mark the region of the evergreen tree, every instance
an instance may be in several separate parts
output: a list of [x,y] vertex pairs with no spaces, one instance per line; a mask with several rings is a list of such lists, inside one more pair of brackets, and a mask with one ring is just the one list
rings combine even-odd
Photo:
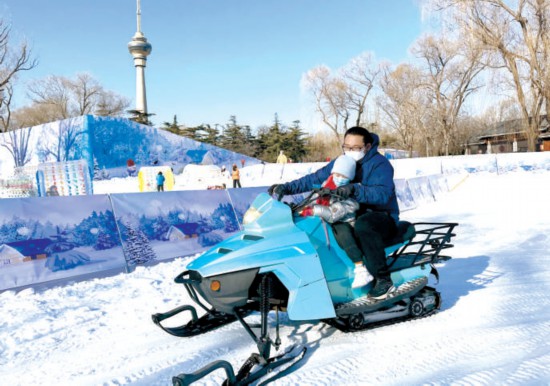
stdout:
[[150,243],[145,234],[138,229],[134,229],[129,223],[125,226],[126,228],[127,237],[124,247],[124,252],[128,265],[133,266],[146,263],[155,259],[156,259],[156,255],[150,244]]
[[103,250],[112,248],[118,245],[119,245],[118,240],[111,235],[107,233],[99,233],[95,245],[92,247],[96,250]]
[[275,114],[273,125],[263,130],[259,135],[260,142],[262,147],[262,152],[260,158],[265,160],[269,162],[276,162],[276,160],[280,150],[284,150],[284,128],[281,124],[278,118],[278,114]]
[[173,121],[172,123],[166,122],[165,121],[161,127],[161,129],[168,131],[174,134],[181,135],[181,131],[178,124],[176,115],[174,115]]
[[231,116],[229,121],[224,131],[223,135],[221,139],[221,147],[236,152],[243,154],[246,154],[247,148],[246,136],[241,127],[237,123],[236,116]]
[[283,148],[285,152],[294,162],[298,162],[303,160],[307,153],[307,137],[304,131],[300,127],[300,123],[298,120],[293,122],[293,126],[289,128],[287,132],[284,135]]
[[101,170],[99,166],[98,162],[95,156],[93,158],[93,179],[96,180],[100,180],[102,179],[102,175]]
[[220,142],[220,135],[219,131],[217,127],[213,128],[209,125],[204,125],[203,129],[205,133],[203,137],[203,142],[211,144],[215,146],[218,146]]
[[194,140],[200,140],[200,132],[202,129],[202,124],[201,126],[193,127],[185,127],[180,131],[182,136]]

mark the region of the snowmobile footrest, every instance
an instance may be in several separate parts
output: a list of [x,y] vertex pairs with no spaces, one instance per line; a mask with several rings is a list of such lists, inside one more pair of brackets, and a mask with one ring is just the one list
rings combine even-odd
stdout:
[[394,304],[402,299],[409,298],[416,294],[429,283],[427,277],[422,277],[401,285],[385,299],[379,300],[373,299],[365,296],[348,303],[340,304],[336,309],[337,316],[355,314],[359,312],[371,312]]

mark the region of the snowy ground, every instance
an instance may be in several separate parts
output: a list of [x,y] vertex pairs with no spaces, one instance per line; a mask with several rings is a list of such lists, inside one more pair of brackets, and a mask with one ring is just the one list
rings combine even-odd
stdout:
[[[550,384],[550,223],[548,206],[550,171],[523,171],[500,175],[485,173],[471,175],[440,201],[402,214],[403,219],[411,221],[455,221],[461,223],[456,229],[455,247],[447,251],[455,258],[440,266],[440,282],[437,286],[443,297],[443,308],[434,316],[355,333],[343,333],[322,323],[294,323],[283,317],[281,332],[284,348],[301,343],[309,347],[306,357],[297,371],[274,383],[278,385],[445,385],[449,384],[472,385],[483,384],[537,385]],[[168,335],[153,324],[150,315],[190,302],[183,287],[173,283],[173,277],[183,269],[188,261],[179,259],[147,268],[140,267],[135,272],[43,290],[6,291],[0,294],[0,384],[9,386],[33,384],[52,385],[169,385],[174,374],[193,371],[216,359],[225,359],[237,367],[257,348],[239,324],[235,323],[201,336],[185,339]],[[224,378],[220,370],[200,384],[220,384]]]

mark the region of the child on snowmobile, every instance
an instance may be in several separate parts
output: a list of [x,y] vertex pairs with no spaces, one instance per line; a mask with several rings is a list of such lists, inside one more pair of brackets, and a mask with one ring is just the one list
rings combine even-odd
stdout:
[[[300,216],[317,216],[332,224],[334,234],[338,242],[350,258],[355,263],[354,274],[354,280],[352,284],[352,288],[358,288],[363,286],[370,282],[373,278],[367,270],[364,264],[362,253],[358,246],[354,236],[353,227],[355,223],[356,216],[356,212],[359,208],[358,202],[353,199],[349,198],[343,200],[333,196],[326,196],[320,195],[315,205],[306,207],[300,212]],[[335,161],[330,176],[322,183],[322,188],[331,190],[335,190],[340,186],[346,185],[355,178],[356,161],[352,158],[345,155],[341,155]]]

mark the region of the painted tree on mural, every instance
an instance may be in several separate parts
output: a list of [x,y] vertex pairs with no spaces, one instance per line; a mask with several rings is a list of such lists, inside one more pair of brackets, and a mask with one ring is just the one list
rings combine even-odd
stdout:
[[156,259],[156,255],[151,246],[149,241],[143,232],[129,224],[125,224],[127,237],[124,247],[124,251],[127,263],[132,266],[143,264]]

